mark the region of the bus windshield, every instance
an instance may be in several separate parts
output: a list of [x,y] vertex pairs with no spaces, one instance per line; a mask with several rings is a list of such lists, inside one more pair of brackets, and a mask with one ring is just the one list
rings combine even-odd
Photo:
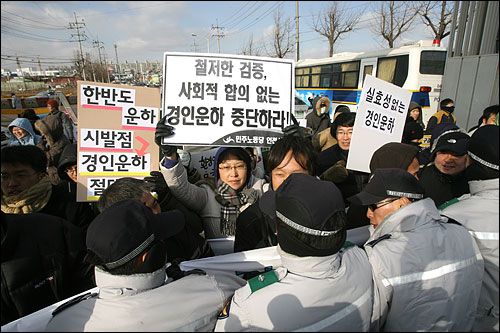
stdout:
[[445,66],[446,55],[446,51],[421,51],[420,72],[422,74],[426,74],[443,75]]

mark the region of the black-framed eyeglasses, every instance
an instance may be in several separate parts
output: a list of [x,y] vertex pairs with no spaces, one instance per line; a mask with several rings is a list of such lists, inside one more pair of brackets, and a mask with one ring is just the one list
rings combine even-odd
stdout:
[[378,203],[374,204],[372,204],[368,205],[368,209],[369,207],[372,211],[376,211],[375,210],[391,203],[397,200],[399,200],[399,198],[394,198],[387,201],[382,203],[383,204],[378,205]]

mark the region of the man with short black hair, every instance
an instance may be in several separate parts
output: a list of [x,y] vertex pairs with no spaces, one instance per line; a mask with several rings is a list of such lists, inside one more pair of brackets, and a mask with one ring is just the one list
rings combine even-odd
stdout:
[[471,235],[460,225],[448,223],[446,218],[441,217],[433,201],[429,198],[424,199],[424,189],[417,179],[407,171],[397,168],[384,168],[376,170],[362,192],[348,199],[360,205],[368,206],[367,216],[370,220],[370,237],[364,246],[370,262],[375,283],[374,301],[371,331],[470,331],[473,323],[483,275],[483,260],[478,248]]
[[499,223],[499,127],[495,125],[485,125],[477,129],[472,136],[468,146],[467,165],[465,176],[469,183],[470,189],[470,194],[466,194],[450,202],[442,210],[443,214],[457,221],[469,230],[478,245],[485,262],[485,272],[475,321],[472,330],[481,332],[490,331],[499,331]]
[[59,308],[47,326],[46,331],[208,331],[213,330],[217,315],[236,289],[243,285],[244,281],[233,274],[222,272],[205,272],[200,270],[181,272],[174,264],[165,270],[167,251],[164,240],[181,230],[184,224],[182,214],[177,211],[155,214],[139,200],[123,200],[109,207],[96,217],[90,226],[87,235],[87,260],[96,265],[95,269],[96,283],[99,288],[99,294],[89,295],[74,304],[70,301]]
[[430,150],[432,162],[423,167],[419,172],[418,176],[425,190],[425,196],[433,199],[437,207],[453,199],[469,192],[469,186],[465,177],[464,171],[466,166],[467,145],[470,139],[469,135],[459,129],[454,130],[449,130],[444,132],[434,140]]
[[363,250],[351,244],[345,244],[346,236],[346,218],[344,205],[341,193],[335,185],[303,173],[293,173],[274,191],[268,191],[263,195],[260,205],[265,213],[276,218],[277,224],[278,252],[281,258],[282,266],[250,279],[246,285],[236,291],[231,301],[219,317],[215,331],[254,331],[259,330],[272,331],[368,331],[372,306],[373,285],[369,263]]

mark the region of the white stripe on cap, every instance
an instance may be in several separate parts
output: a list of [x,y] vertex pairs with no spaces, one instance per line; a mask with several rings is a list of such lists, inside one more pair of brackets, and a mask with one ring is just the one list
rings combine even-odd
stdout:
[[499,166],[486,161],[482,159],[476,155],[469,151],[468,150],[468,155],[473,159],[479,163],[488,167],[495,170],[499,170]]
[[309,234],[315,236],[330,236],[336,234],[340,230],[332,231],[322,231],[314,229],[311,229],[304,226],[298,224],[289,219],[282,214],[276,210],[276,214],[279,219],[292,228],[303,233]]
[[428,280],[440,277],[447,274],[454,272],[472,265],[477,261],[482,260],[482,257],[480,253],[476,253],[476,256],[461,261],[446,265],[440,267],[435,269],[426,271],[413,273],[396,277],[383,279],[382,282],[385,287],[392,286],[396,286],[414,282]]
[[387,189],[386,193],[391,196],[401,197],[405,197],[411,199],[421,199],[423,198],[423,194],[411,193],[403,192],[388,190]]
[[148,238],[135,249],[125,256],[118,260],[104,265],[106,268],[111,269],[118,267],[126,263],[135,257],[143,251],[153,242],[154,238],[154,234],[151,234]]

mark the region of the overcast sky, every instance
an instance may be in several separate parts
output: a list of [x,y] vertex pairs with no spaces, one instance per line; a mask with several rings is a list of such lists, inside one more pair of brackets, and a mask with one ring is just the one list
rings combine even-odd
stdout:
[[[115,43],[119,61],[162,61],[163,51],[189,51],[208,52],[208,42],[211,53],[217,52],[217,40],[215,26],[223,27],[218,32],[225,35],[220,40],[220,53],[238,54],[252,35],[255,42],[270,41],[269,34],[274,24],[273,17],[277,9],[281,8],[282,18],[291,18],[295,35],[296,1],[291,1],[14,1],[1,1],[1,33],[1,68],[13,70],[17,67],[15,57],[19,56],[21,67],[33,67],[38,70],[38,56],[43,70],[54,64],[71,64],[78,46],[77,30],[69,28],[71,22],[75,27],[75,13],[80,26],[87,39],[82,43],[83,53],[90,52],[97,60],[97,40],[104,48],[103,52],[112,63],[116,63]],[[387,43],[380,40],[369,30],[374,18],[372,11],[369,7],[370,1],[341,2],[351,11],[363,13],[357,31],[346,35],[336,46],[335,52],[356,52],[387,48]],[[299,1],[299,20],[300,58],[319,58],[328,56],[328,41],[312,30],[312,18],[328,5],[328,1]],[[397,41],[397,46],[422,39],[432,39],[432,32],[417,19],[417,23],[413,29]]]

